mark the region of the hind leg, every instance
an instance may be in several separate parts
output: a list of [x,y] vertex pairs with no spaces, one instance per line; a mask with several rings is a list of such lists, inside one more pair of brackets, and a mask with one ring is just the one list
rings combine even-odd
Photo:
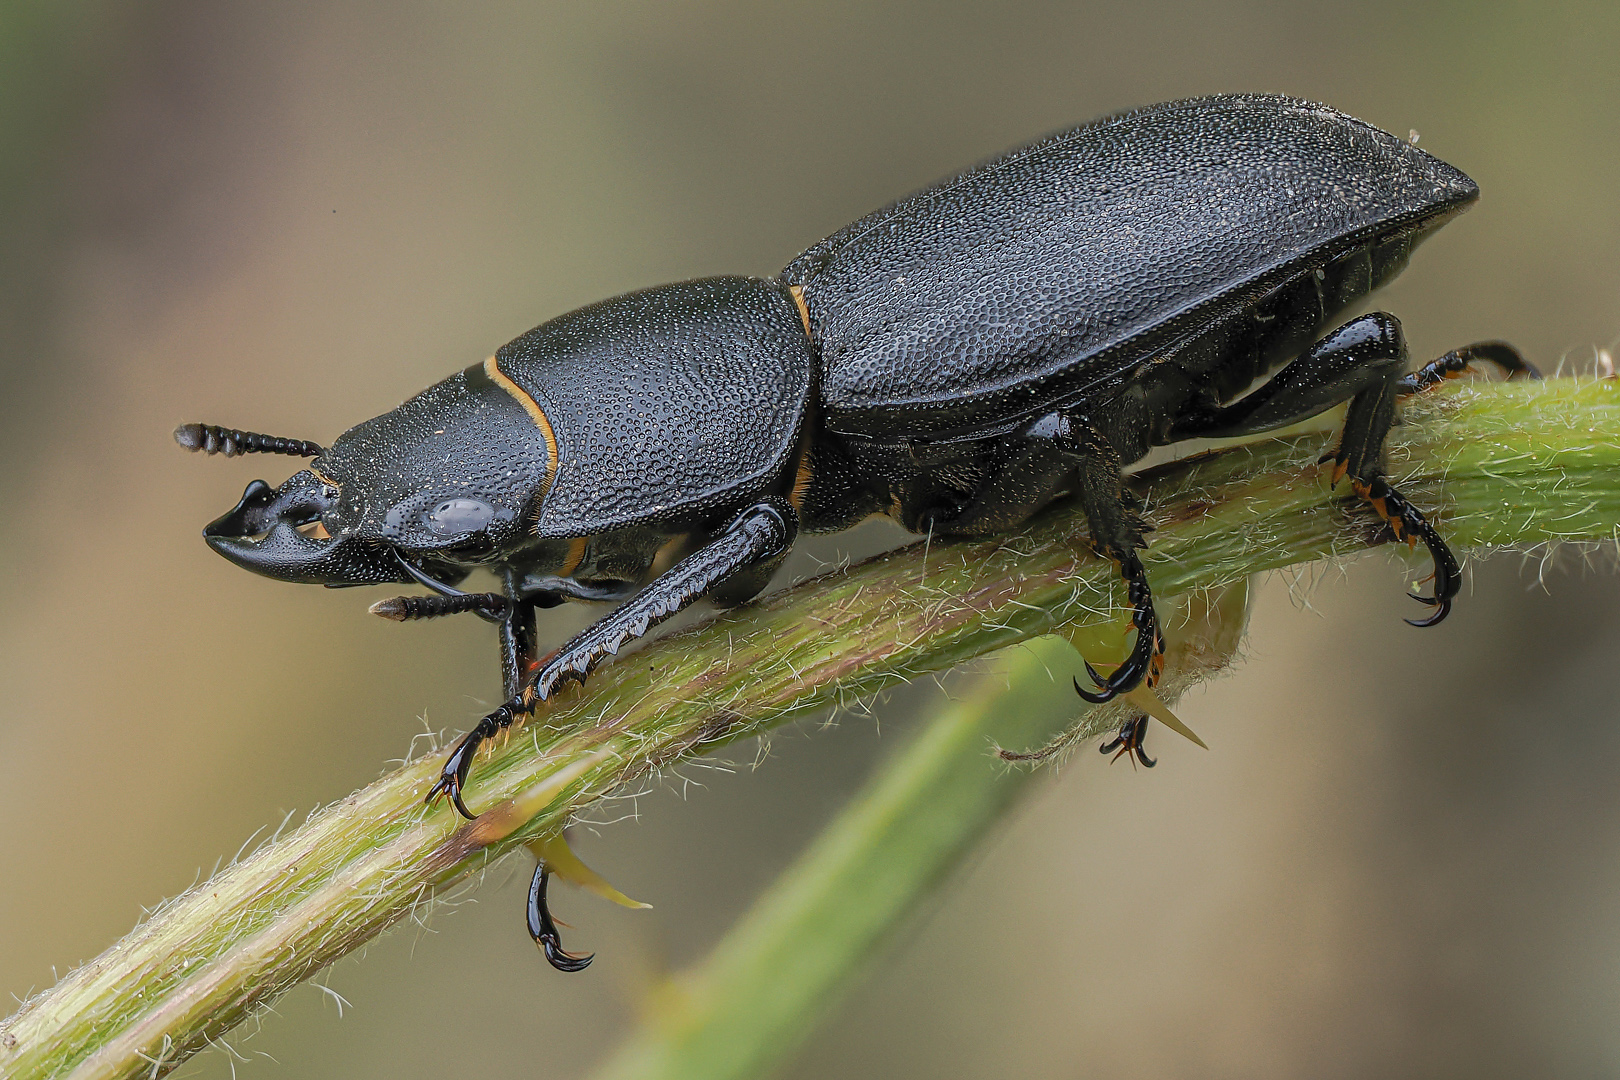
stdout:
[[1495,364],[1509,381],[1520,378],[1541,379],[1541,373],[1534,365],[1525,360],[1515,347],[1503,341],[1486,341],[1476,343],[1451,351],[1403,378],[1400,383],[1400,391],[1403,396],[1424,391],[1448,379],[1458,378],[1468,372],[1474,364],[1483,361]]
[[1171,440],[1253,434],[1299,422],[1349,398],[1350,404],[1339,446],[1322,460],[1334,460],[1333,482],[1349,476],[1354,492],[1390,524],[1397,538],[1411,544],[1422,539],[1433,558],[1435,596],[1414,598],[1436,609],[1429,618],[1409,622],[1427,627],[1444,619],[1460,586],[1460,569],[1451,551],[1429,522],[1384,478],[1382,466],[1382,444],[1394,422],[1396,398],[1424,389],[1480,358],[1496,362],[1512,373],[1532,370],[1511,348],[1500,343],[1483,343],[1450,353],[1410,376],[1402,376],[1407,364],[1407,348],[1399,320],[1385,312],[1371,312],[1328,334],[1258,389],[1228,406],[1204,410],[1180,421],[1171,428]]

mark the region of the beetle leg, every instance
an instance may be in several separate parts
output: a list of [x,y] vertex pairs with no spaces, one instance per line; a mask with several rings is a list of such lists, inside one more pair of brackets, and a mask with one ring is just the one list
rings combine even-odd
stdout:
[[1424,391],[1448,379],[1458,378],[1465,374],[1475,362],[1484,361],[1496,365],[1510,381],[1518,378],[1538,379],[1542,377],[1540,371],[1523,357],[1515,347],[1503,341],[1487,341],[1476,343],[1453,350],[1402,378],[1399,385],[1399,393],[1404,396]]
[[1304,421],[1348,399],[1361,399],[1370,391],[1376,392],[1373,401],[1359,401],[1364,413],[1368,405],[1384,404],[1379,417],[1370,413],[1357,422],[1364,427],[1363,442],[1383,422],[1371,451],[1376,460],[1384,435],[1394,420],[1394,388],[1385,385],[1399,379],[1408,359],[1400,321],[1386,312],[1372,312],[1334,329],[1252,391],[1225,406],[1192,411],[1174,420],[1163,442],[1173,442],[1193,438],[1229,438],[1262,433]]
[[[432,802],[441,794],[446,794],[459,813],[469,819],[476,817],[466,806],[462,794],[477,750],[483,741],[498,732],[508,729],[520,713],[516,704],[533,667],[536,643],[535,606],[531,601],[509,601],[507,614],[500,626],[501,669],[508,702],[487,716],[456,745],[442,770],[440,779],[430,791],[425,801]],[[532,706],[520,712],[533,711]]]
[[1085,512],[1093,548],[1116,563],[1125,582],[1136,638],[1127,660],[1104,678],[1088,662],[1086,670],[1099,689],[1092,691],[1077,688],[1083,698],[1096,705],[1128,693],[1144,682],[1151,687],[1157,682],[1163,662],[1164,642],[1153,605],[1150,587],[1137,551],[1147,545],[1143,537],[1145,526],[1136,512],[1127,506],[1119,471],[1119,456],[1104,434],[1083,417],[1072,414],[1056,414],[1035,424],[1032,434],[1041,434],[1051,428],[1054,440],[1068,450],[1077,466],[1080,500]]
[[516,697],[534,664],[537,646],[536,625],[536,604],[528,600],[511,600],[508,613],[500,626],[500,651],[503,688],[509,700]]
[[1076,476],[1092,542],[1098,553],[1115,561],[1125,581],[1137,637],[1130,656],[1106,678],[1087,665],[1098,691],[1078,690],[1085,699],[1097,705],[1129,692],[1146,680],[1151,687],[1157,680],[1162,663],[1164,645],[1152,604],[1151,591],[1136,550],[1146,546],[1142,535],[1148,529],[1127,502],[1120,475],[1120,456],[1106,437],[1086,416],[1074,411],[1053,411],[1019,430],[1007,455],[990,482],[953,517],[932,519],[931,525],[941,532],[960,535],[1002,531],[1028,518]]
[[[1460,566],[1446,543],[1425,517],[1392,486],[1382,472],[1381,447],[1394,420],[1394,398],[1407,380],[1392,373],[1405,366],[1406,346],[1399,322],[1392,316],[1375,313],[1352,322],[1317,346],[1318,350],[1354,326],[1381,317],[1374,335],[1358,334],[1367,342],[1352,341],[1353,348],[1367,348],[1375,355],[1391,356],[1400,365],[1357,393],[1351,400],[1339,446],[1332,455],[1334,483],[1349,475],[1354,492],[1389,524],[1396,538],[1410,544],[1422,539],[1434,563],[1434,596],[1413,595],[1415,599],[1436,609],[1425,619],[1404,621],[1421,628],[1436,625],[1448,616],[1461,584]],[[1456,351],[1462,366],[1466,366],[1469,349]],[[1508,362],[1481,350],[1480,355],[1510,367]],[[1453,364],[1444,358],[1423,370]]]
[[568,681],[582,682],[595,666],[653,628],[756,564],[778,559],[798,534],[798,514],[786,501],[772,496],[740,514],[723,532],[634,595],[629,601],[580,633],[526,676],[526,684],[504,704],[483,718],[452,751],[426,801],[445,794],[465,817],[474,817],[461,799],[474,756],[482,741],[512,725],[519,716],[530,714]]
[[1412,544],[1421,539],[1425,543],[1433,561],[1434,596],[1428,597],[1414,593],[1413,598],[1436,609],[1428,617],[1419,620],[1405,619],[1411,626],[1424,627],[1435,625],[1449,614],[1453,599],[1460,590],[1461,572],[1455,557],[1433,526],[1382,477],[1376,477],[1369,481],[1353,481],[1353,488],[1358,496],[1369,504],[1389,524],[1397,539]]
[[563,951],[547,902],[547,877],[553,876],[593,893],[604,899],[630,909],[649,909],[651,905],[633,900],[615,888],[604,878],[581,861],[570,848],[564,831],[548,833],[526,844],[537,858],[538,864],[530,887],[527,918],[529,932],[553,966],[563,971],[577,971],[591,963],[592,955],[580,956]]
[[1153,606],[1150,589],[1140,561],[1133,552],[1115,556],[1127,585],[1127,595],[1132,607],[1132,624],[1137,633],[1133,649],[1125,661],[1105,678],[1087,661],[1085,665],[1089,676],[1098,687],[1097,691],[1088,691],[1075,682],[1076,690],[1082,698],[1093,704],[1102,704],[1134,689],[1145,681],[1150,687],[1157,682],[1163,663],[1164,643]]
[[[456,744],[441,771],[440,778],[429,791],[424,801],[430,804],[444,794],[460,814],[469,820],[477,817],[466,806],[462,796],[470,771],[474,755],[484,739],[512,723],[514,715],[509,705],[505,705],[486,716]],[[500,715],[503,711],[507,713],[504,725]]]
[[1119,455],[1102,431],[1078,411],[1057,411],[1041,417],[1018,432],[1015,444],[990,483],[954,517],[933,521],[942,532],[961,534],[1003,530],[1030,516],[1076,475],[1093,547],[1118,565],[1126,583],[1136,640],[1128,659],[1105,678],[1088,664],[1087,670],[1099,690],[1077,689],[1084,699],[1097,705],[1134,689],[1145,680],[1151,687],[1158,679],[1164,648],[1145,572],[1135,551],[1145,546],[1145,525],[1129,504],[1121,481]]
[[1435,595],[1415,597],[1436,610],[1424,620],[1407,620],[1415,625],[1431,626],[1445,618],[1461,583],[1457,561],[1434,527],[1384,478],[1381,461],[1383,443],[1395,419],[1396,397],[1425,388],[1481,359],[1496,363],[1511,375],[1536,375],[1512,347],[1499,342],[1480,343],[1451,352],[1409,376],[1401,375],[1409,357],[1400,321],[1386,312],[1373,312],[1353,320],[1326,335],[1260,387],[1227,406],[1190,415],[1171,426],[1170,439],[1238,436],[1262,432],[1301,421],[1348,397],[1351,401],[1338,447],[1320,460],[1333,462],[1332,482],[1350,477],[1356,492],[1391,526],[1399,540],[1424,542],[1435,563]]
[[543,950],[546,960],[557,970],[565,972],[578,972],[590,965],[595,954],[573,954],[563,950],[555,922],[549,911],[546,895],[550,870],[543,860],[537,865],[531,884],[528,897],[527,924],[530,935]]
[[[1135,755],[1135,760],[1139,760],[1144,767],[1151,768],[1156,766],[1156,759],[1149,758],[1145,752],[1145,737],[1148,725],[1149,717],[1143,714],[1128,719],[1122,723],[1113,739],[1099,746],[1099,750],[1103,755],[1113,754],[1111,761],[1123,756]],[[1076,690],[1081,692],[1076,680]]]

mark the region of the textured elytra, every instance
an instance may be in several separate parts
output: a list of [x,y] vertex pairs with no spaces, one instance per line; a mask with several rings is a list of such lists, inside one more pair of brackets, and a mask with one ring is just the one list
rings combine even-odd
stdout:
[[1438,219],[1475,199],[1478,189],[1463,173],[1389,134],[1326,106],[1275,96],[1234,95],[1169,103],[1106,119],[1029,145],[863,218],[806,251],[784,270],[784,281],[802,286],[823,360],[823,399],[832,430],[904,440],[1017,416],[1099,385],[1198,327],[1211,313],[1265,292],[1369,240]]
[[515,340],[496,353],[499,369],[533,397],[550,419],[558,442],[559,468],[536,525],[539,536],[591,535],[642,522],[700,515],[716,507],[746,505],[781,475],[799,438],[811,388],[813,356],[790,293],[775,281],[723,276],[675,284],[630,294],[560,316]]

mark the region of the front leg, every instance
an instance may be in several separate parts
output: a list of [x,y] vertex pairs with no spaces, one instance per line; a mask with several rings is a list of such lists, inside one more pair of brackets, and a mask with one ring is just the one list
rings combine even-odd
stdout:
[[426,801],[445,794],[464,817],[473,818],[461,796],[478,746],[491,735],[510,726],[521,715],[529,714],[567,681],[582,681],[600,662],[667,619],[754,566],[777,559],[790,547],[798,532],[797,512],[784,500],[772,497],[742,512],[726,530],[634,595],[629,601],[573,638],[528,676],[525,686],[500,707],[484,717],[453,750]]
[[500,648],[503,691],[508,700],[516,696],[521,689],[525,678],[536,660],[536,602],[532,599],[519,597],[516,590],[515,575],[509,571],[503,583],[509,600],[508,611],[499,628]]

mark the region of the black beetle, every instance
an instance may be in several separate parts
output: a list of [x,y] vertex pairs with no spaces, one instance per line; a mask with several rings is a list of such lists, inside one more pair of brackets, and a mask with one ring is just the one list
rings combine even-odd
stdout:
[[[1459,567],[1440,535],[1384,478],[1379,459],[1398,399],[1482,360],[1534,374],[1510,346],[1492,341],[1459,349],[1409,375],[1402,326],[1392,314],[1371,312],[1321,336],[1340,312],[1402,271],[1414,246],[1477,198],[1469,177],[1402,140],[1328,107],[1278,96],[1228,95],[1162,104],[1104,119],[1013,151],[864,218],[802,253],[776,278],[719,277],[667,285],[606,300],[551,320],[393,410],[347,431],[330,447],[196,424],[175,432],[182,445],[217,453],[275,452],[317,458],[276,489],[255,480],[237,506],[203,531],[210,546],[239,565],[277,579],[337,586],[419,582],[436,595],[385,600],[373,610],[400,620],[471,610],[498,624],[507,702],[481,720],[452,751],[434,790],[471,818],[462,796],[478,745],[655,625],[701,598],[740,604],[763,589],[800,531],[836,531],[879,513],[918,533],[989,534],[1011,528],[1070,491],[1082,501],[1094,547],[1121,567],[1137,633],[1129,659],[1082,696],[1101,703],[1156,678],[1163,646],[1141,560],[1144,525],[1122,495],[1120,469],[1160,444],[1278,429],[1350,400],[1333,466],[1406,542],[1424,541],[1436,564],[1429,626],[1444,618],[1459,587]],[[535,666],[535,610],[566,600],[625,602]],[[544,866],[531,892],[530,927],[558,966],[579,966],[561,950],[544,910]],[[452,587],[478,566],[495,572],[504,592],[466,595]],[[1141,724],[1132,720],[1112,745],[1141,751]],[[654,558],[675,544],[688,554],[653,578]]]

